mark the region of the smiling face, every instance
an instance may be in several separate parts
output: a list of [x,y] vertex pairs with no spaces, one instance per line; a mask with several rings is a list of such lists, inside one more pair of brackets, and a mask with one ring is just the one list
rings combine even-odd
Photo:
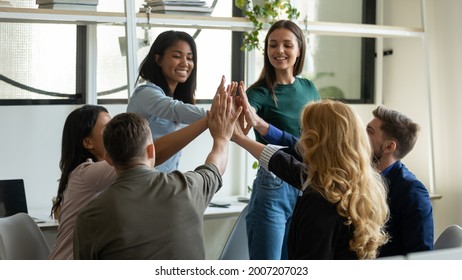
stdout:
[[191,73],[194,68],[193,53],[190,46],[187,42],[183,40],[179,40],[170,47],[166,49],[163,56],[156,55],[156,61],[161,68],[162,68],[162,72],[169,86],[171,93],[173,93],[178,83],[184,83],[189,77]]
[[267,54],[271,65],[275,68],[276,72],[281,71],[287,71],[293,73],[293,68],[297,59],[300,55],[300,51],[295,34],[289,30],[285,28],[278,28],[273,31],[268,37],[268,45]]
[[98,161],[104,160],[104,158],[106,151],[104,146],[102,137],[104,129],[106,125],[111,119],[110,115],[105,112],[99,112],[97,120],[91,132],[88,136],[83,139],[83,146],[91,152],[94,155]]

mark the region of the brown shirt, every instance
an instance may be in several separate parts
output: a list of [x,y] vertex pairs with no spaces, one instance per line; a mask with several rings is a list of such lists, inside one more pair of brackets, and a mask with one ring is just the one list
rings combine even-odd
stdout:
[[204,212],[216,191],[222,187],[222,178],[217,168],[213,164],[201,165],[193,172],[182,173],[178,171],[170,173],[162,173],[145,166],[135,167],[124,172],[111,187],[90,202],[78,215],[74,232],[74,259],[205,259],[205,254],[203,238],[203,220]]

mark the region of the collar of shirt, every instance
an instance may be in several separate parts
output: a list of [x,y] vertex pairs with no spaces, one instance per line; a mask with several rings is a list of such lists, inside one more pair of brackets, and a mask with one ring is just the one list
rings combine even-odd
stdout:
[[386,176],[391,170],[399,161],[397,161],[395,162],[382,171],[381,174],[384,176]]

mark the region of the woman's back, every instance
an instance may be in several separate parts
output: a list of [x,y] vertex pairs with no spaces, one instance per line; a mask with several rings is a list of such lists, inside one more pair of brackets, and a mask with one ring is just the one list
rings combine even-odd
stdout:
[[312,259],[316,260],[331,259],[357,259],[356,255],[349,247],[349,242],[353,236],[353,225],[346,225],[347,219],[339,215],[336,210],[336,205],[330,203],[317,192],[307,189],[298,200],[293,213],[292,220],[289,231],[288,242],[289,259]]
[[73,233],[77,212],[83,207],[96,195],[100,192],[105,190],[114,182],[116,175],[114,168],[105,161],[95,162],[90,160],[78,166],[70,175],[67,187],[63,194],[63,198],[60,210],[58,234],[50,255],[48,259],[73,259]]

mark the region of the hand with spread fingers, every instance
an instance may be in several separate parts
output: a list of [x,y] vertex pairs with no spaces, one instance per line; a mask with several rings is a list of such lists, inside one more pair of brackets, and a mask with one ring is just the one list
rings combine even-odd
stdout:
[[229,141],[234,131],[234,125],[241,114],[242,110],[241,106],[236,110],[234,106],[232,98],[228,94],[226,90],[225,92],[216,95],[213,101],[211,109],[208,114],[208,124],[211,135],[215,139],[223,138]]
[[241,81],[238,88],[239,96],[233,95],[234,99],[235,106],[242,106],[244,114],[239,117],[239,124],[243,133],[244,133],[246,136],[252,127],[256,129],[261,135],[266,135],[268,131],[269,125],[266,121],[264,121],[261,117],[257,115],[255,108],[250,105],[247,96],[244,83]]
[[222,175],[226,168],[227,162],[229,141],[233,134],[235,125],[242,111],[242,107],[235,109],[232,97],[229,95],[229,91],[232,91],[236,84],[227,86],[227,90],[223,90],[224,86],[224,79],[223,77],[219,88],[221,88],[220,92],[215,95],[210,111],[208,113],[208,125],[210,133],[213,138],[213,145],[212,150],[206,159],[206,163],[214,164],[219,170]]

